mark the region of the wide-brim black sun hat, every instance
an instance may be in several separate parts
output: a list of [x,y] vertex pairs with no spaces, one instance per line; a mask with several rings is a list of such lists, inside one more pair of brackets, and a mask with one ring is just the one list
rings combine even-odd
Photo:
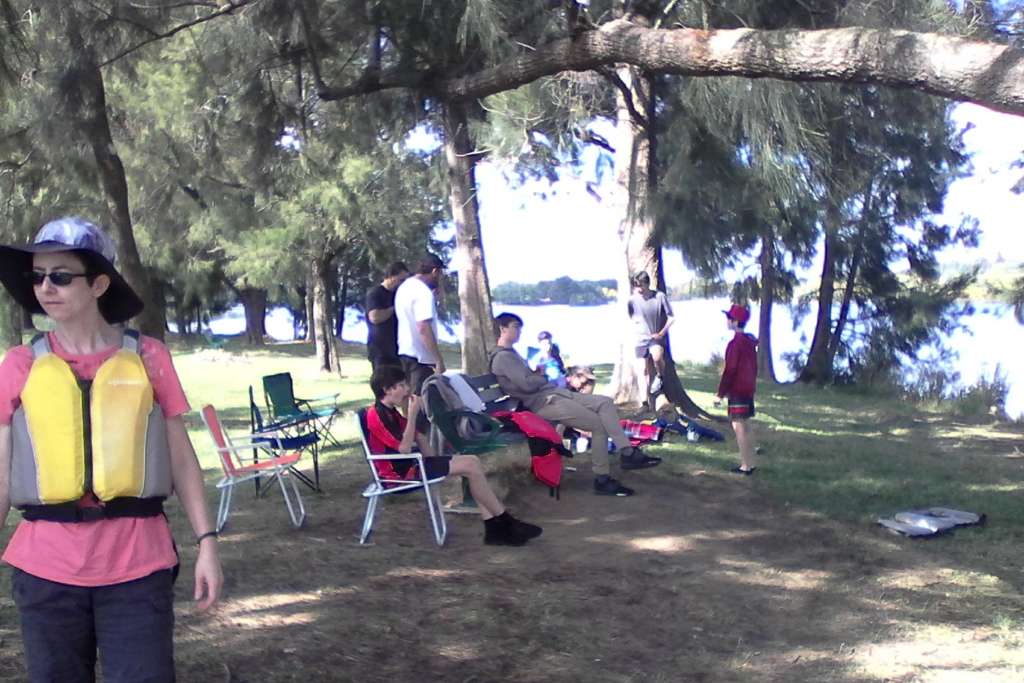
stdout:
[[78,217],[64,217],[46,223],[38,232],[32,244],[26,245],[0,245],[0,282],[16,302],[31,313],[45,314],[35,295],[33,285],[29,276],[33,265],[33,254],[65,251],[90,253],[94,257],[89,259],[90,274],[104,274],[110,278],[110,286],[98,302],[101,314],[111,324],[122,323],[139,314],[144,308],[143,301],[116,269],[116,248],[110,237],[97,225]]

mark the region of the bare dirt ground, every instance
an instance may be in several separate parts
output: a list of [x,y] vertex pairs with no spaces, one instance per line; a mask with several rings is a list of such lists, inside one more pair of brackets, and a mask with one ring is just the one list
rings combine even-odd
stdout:
[[[290,530],[278,495],[260,501],[243,492],[221,544],[228,584],[226,601],[211,615],[197,615],[190,605],[192,548],[183,548],[183,570],[177,586],[179,681],[479,681],[958,681],[1020,681],[1024,670],[1017,627],[1024,608],[1019,588],[978,567],[949,566],[921,544],[773,504],[759,489],[758,479],[705,472],[679,461],[623,477],[640,491],[633,499],[597,497],[590,492],[589,462],[581,458],[579,473],[568,473],[560,502],[525,477],[514,486],[509,508],[518,516],[544,525],[545,534],[522,549],[483,546],[481,523],[473,516],[451,515],[447,547],[434,546],[420,496],[383,502],[371,546],[358,546],[365,463],[352,455],[329,462],[323,476],[325,494],[307,496],[311,522],[301,531]],[[0,680],[22,680],[20,641],[8,587],[3,587],[0,626]],[[179,514],[172,516],[178,539],[191,537]]]

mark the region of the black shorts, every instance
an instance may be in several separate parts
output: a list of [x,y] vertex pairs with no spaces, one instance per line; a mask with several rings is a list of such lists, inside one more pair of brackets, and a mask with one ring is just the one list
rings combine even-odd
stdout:
[[728,415],[731,420],[738,419],[747,419],[755,416],[756,412],[753,398],[736,398],[730,397],[728,400]]
[[424,467],[427,480],[449,476],[452,456],[433,456],[424,458]]

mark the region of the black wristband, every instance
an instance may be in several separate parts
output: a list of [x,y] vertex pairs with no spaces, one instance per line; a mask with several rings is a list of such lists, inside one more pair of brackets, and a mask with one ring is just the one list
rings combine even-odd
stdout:
[[216,537],[220,534],[215,530],[211,530],[200,535],[196,539],[196,545],[199,546],[204,539],[210,537]]

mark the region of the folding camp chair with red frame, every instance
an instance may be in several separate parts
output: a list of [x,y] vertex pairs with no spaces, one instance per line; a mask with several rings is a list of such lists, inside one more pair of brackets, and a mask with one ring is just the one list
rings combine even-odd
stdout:
[[[438,546],[443,546],[448,532],[439,493],[439,485],[446,477],[427,478],[422,454],[416,452],[396,454],[371,454],[367,439],[367,408],[358,410],[355,416],[361,440],[362,448],[371,472],[372,480],[363,490],[362,495],[368,502],[359,544],[365,544],[372,531],[372,527],[379,499],[387,495],[408,493],[421,488],[424,493],[435,540]],[[415,459],[419,474],[419,479],[385,479],[381,477],[374,463],[383,460],[408,460]]]
[[[207,404],[202,410],[202,417],[217,450],[224,474],[216,486],[221,492],[216,525],[218,531],[222,530],[228,520],[235,485],[252,480],[259,480],[264,477],[278,481],[291,522],[297,529],[305,522],[306,513],[301,496],[294,478],[290,476],[291,469],[301,456],[301,452],[284,453],[266,439],[258,440],[252,436],[246,438],[244,442],[235,443],[223,429],[215,408]],[[244,465],[237,453],[257,448],[267,454],[268,458]],[[291,493],[285,483],[286,476],[291,485]]]

